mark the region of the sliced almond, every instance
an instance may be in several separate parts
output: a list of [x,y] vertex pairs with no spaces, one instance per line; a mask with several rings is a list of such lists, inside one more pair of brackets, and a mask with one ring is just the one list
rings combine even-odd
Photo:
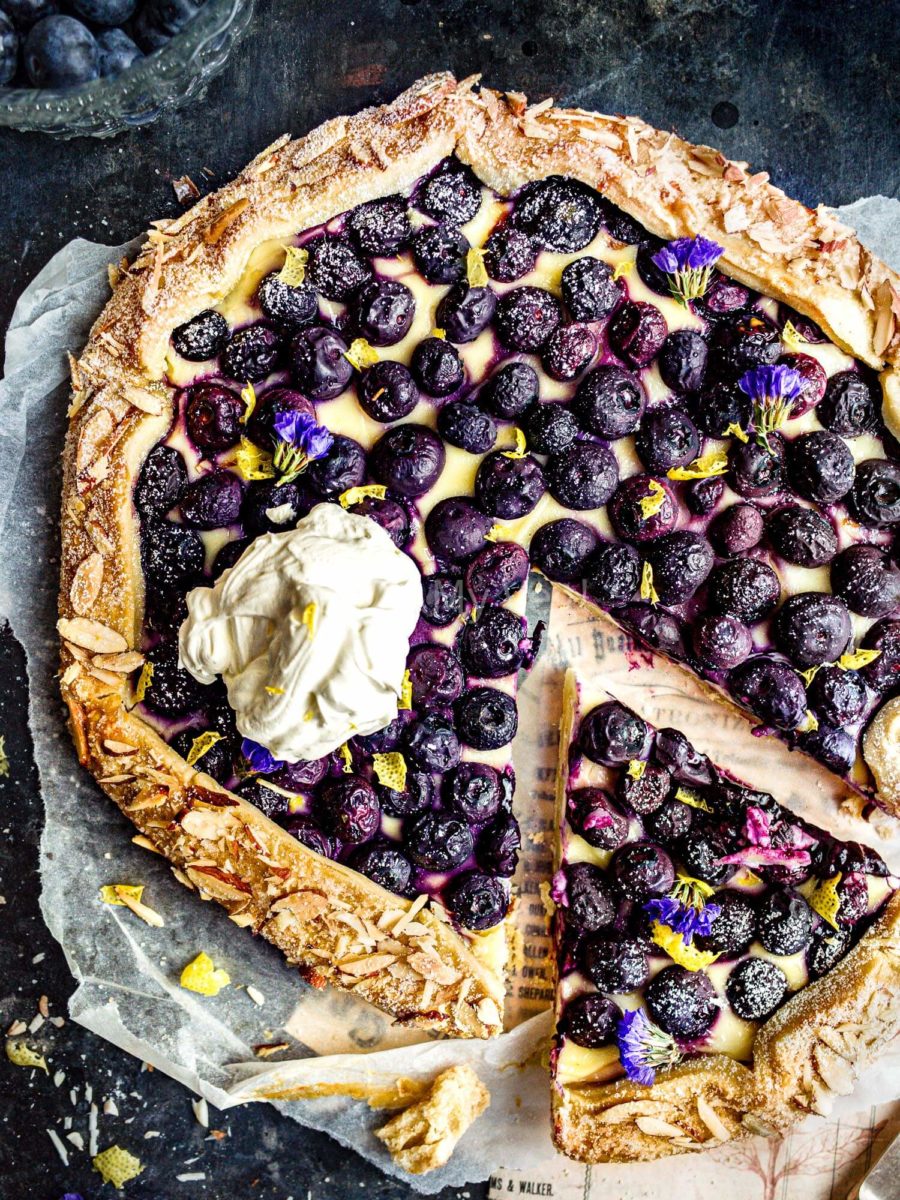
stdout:
[[376,974],[385,970],[396,961],[395,956],[387,954],[372,954],[354,958],[341,960],[338,965],[341,972],[352,977],[360,978]]
[[698,1116],[714,1138],[723,1141],[729,1140],[731,1136],[728,1128],[714,1107],[701,1095],[697,1097],[697,1106]]
[[125,742],[114,739],[104,739],[103,744],[104,748],[112,754],[116,755],[131,754],[136,752],[137,748]]
[[163,401],[161,396],[141,388],[130,386],[124,390],[125,398],[136,408],[149,415],[160,415],[163,408]]
[[596,1118],[597,1124],[608,1125],[616,1125],[631,1121],[638,1116],[651,1116],[659,1111],[659,1103],[651,1100],[635,1100],[614,1105],[604,1110]]
[[131,650],[113,654],[96,654],[92,660],[93,665],[107,671],[122,673],[130,673],[143,665],[144,657],[140,652]]
[[181,828],[191,836],[204,840],[218,840],[224,837],[233,836],[239,823],[235,817],[227,810],[205,809],[192,809],[181,818]]
[[276,912],[287,911],[296,916],[298,920],[305,923],[316,919],[330,910],[330,905],[326,897],[318,892],[310,890],[304,890],[281,897],[272,906],[272,911]]
[[82,616],[71,618],[60,618],[57,623],[57,630],[63,638],[84,649],[103,654],[118,653],[128,649],[127,641],[122,635],[99,622]]
[[638,1116],[635,1121],[636,1127],[649,1136],[659,1136],[669,1138],[686,1136],[685,1130],[658,1118],[650,1116]]
[[104,558],[96,549],[86,556],[75,570],[70,587],[70,600],[76,613],[83,617],[91,610],[99,595],[102,586],[104,571]]
[[423,952],[416,952],[408,956],[407,963],[416,973],[443,986],[451,985],[460,979],[460,972],[438,958]]
[[501,1023],[501,1015],[498,1007],[494,1000],[488,997],[484,997],[478,1003],[475,1008],[476,1015],[483,1024],[490,1026],[499,1026]]

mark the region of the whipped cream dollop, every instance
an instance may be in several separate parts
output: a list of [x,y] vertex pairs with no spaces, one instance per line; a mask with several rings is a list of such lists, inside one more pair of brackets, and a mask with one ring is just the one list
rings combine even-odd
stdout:
[[259,536],[213,586],[195,588],[187,595],[188,615],[179,632],[180,663],[200,682],[207,684],[222,675],[240,733],[266,747],[278,759],[291,762],[321,758],[355,735],[366,735],[382,728],[396,717],[411,635],[423,603],[421,579],[414,561],[395,546],[387,532],[369,518],[351,513],[336,504],[321,503],[291,529]]

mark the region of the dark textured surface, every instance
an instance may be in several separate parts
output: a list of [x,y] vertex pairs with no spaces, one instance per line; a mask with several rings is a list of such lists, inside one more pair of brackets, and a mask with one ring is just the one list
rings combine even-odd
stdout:
[[[224,182],[258,150],[287,129],[298,135],[328,116],[392,96],[418,75],[447,65],[461,76],[480,70],[488,83],[605,111],[630,112],[770,171],[774,181],[805,202],[839,204],[876,192],[896,196],[900,182],[900,125],[892,59],[899,13],[895,0],[824,5],[815,0],[783,4],[765,0],[531,0],[527,2],[311,0],[259,0],[250,33],[203,103],[112,141],[51,142],[40,136],[0,132],[0,228],[6,273],[0,295],[0,327],[4,328],[19,292],[53,252],[76,235],[113,243],[129,239],[152,219],[178,212],[170,181],[187,173],[202,187]],[[372,1195],[390,1200],[410,1193],[322,1135],[308,1132],[261,1105],[211,1118],[228,1137],[206,1141],[183,1088],[69,1023],[59,1030],[47,1024],[36,1035],[51,1064],[51,1078],[0,1064],[0,1193],[5,1199],[54,1200],[64,1189],[100,1197],[99,1178],[73,1147],[69,1169],[63,1168],[44,1131],[64,1113],[87,1136],[86,1082],[98,1100],[113,1095],[121,1116],[101,1118],[101,1148],[117,1141],[142,1156],[147,1171],[126,1189],[127,1196],[278,1200]],[[34,1015],[39,995],[48,995],[52,1013],[63,1013],[71,984],[61,952],[43,927],[37,904],[37,849],[42,813],[25,720],[26,694],[21,653],[7,633],[0,636],[0,736],[5,736],[12,771],[0,781],[0,893],[0,1028]],[[204,1183],[178,1183],[176,1174],[204,1170]],[[458,1194],[476,1199],[486,1192],[480,1184]],[[51,1079],[57,1069],[67,1073],[59,1089]]]

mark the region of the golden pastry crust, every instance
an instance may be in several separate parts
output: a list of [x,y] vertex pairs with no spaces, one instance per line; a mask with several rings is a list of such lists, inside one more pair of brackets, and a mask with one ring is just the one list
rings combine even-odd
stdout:
[[[428,910],[411,922],[416,936],[393,927],[384,939],[366,928],[365,920],[381,929],[386,907],[401,912],[409,906],[354,873],[314,855],[251,807],[191,769],[128,706],[142,622],[143,589],[132,487],[143,458],[169,427],[174,393],[163,380],[170,330],[231,292],[258,243],[285,237],[364,201],[406,189],[454,149],[488,183],[505,189],[561,170],[596,185],[656,233],[671,237],[704,232],[725,244],[724,269],[814,317],[841,346],[884,371],[886,421],[900,432],[900,281],[824,211],[811,212],[710,148],[696,147],[635,121],[535,105],[438,74],[420,81],[388,106],[329,121],[298,142],[284,137],[262,152],[236,179],[174,220],[156,222],[135,262],[110,273],[114,291],[72,372],[73,394],[64,460],[61,591],[62,688],[82,760],[114,801],[136,822],[147,845],[169,856],[181,878],[223,903],[233,918],[276,942],[312,981],[348,987],[402,1019],[461,1036],[491,1036],[502,1027],[503,981],[473,955],[470,944]],[[314,881],[326,908],[312,917],[309,901],[291,902]],[[347,911],[363,918],[363,932],[347,923]],[[900,802],[900,792],[882,796],[885,804]],[[421,943],[438,951],[419,958]]]
[[384,1142],[398,1166],[413,1174],[423,1174],[445,1165],[449,1160],[459,1140],[472,1124],[490,1105],[490,1094],[470,1065],[462,1064],[450,1068],[437,1076],[426,1095],[406,1108],[374,1133]]

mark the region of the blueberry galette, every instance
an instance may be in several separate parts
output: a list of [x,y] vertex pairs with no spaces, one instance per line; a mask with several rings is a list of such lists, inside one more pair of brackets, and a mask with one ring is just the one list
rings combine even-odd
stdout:
[[525,627],[525,581],[532,566],[658,651],[683,662],[772,733],[814,755],[873,802],[899,807],[900,633],[896,524],[900,520],[898,279],[824,212],[811,212],[723,156],[628,120],[534,105],[441,75],[422,81],[388,107],[329,122],[298,143],[280,139],[230,184],[173,221],[156,223],[139,258],[116,273],[114,293],[74,371],[63,510],[63,690],[82,760],[139,829],[142,842],[171,858],[179,879],[282,948],[312,984],[346,987],[406,1022],[467,1036],[491,1036],[502,1027],[507,916],[519,842],[510,751],[517,728],[516,678],[537,653],[541,631]]
[[900,884],[876,852],[857,843],[844,843],[793,816],[766,793],[751,790],[719,769],[675,728],[656,729],[601,689],[578,681],[571,670],[565,678],[558,783],[558,869],[553,881],[557,962],[557,1033],[551,1057],[554,1140],[566,1154],[587,1161],[646,1159],[711,1146],[746,1133],[783,1129],[810,1112],[827,1113],[834,1094],[850,1091],[854,1071],[890,1038],[900,1023],[895,997],[900,943]]

